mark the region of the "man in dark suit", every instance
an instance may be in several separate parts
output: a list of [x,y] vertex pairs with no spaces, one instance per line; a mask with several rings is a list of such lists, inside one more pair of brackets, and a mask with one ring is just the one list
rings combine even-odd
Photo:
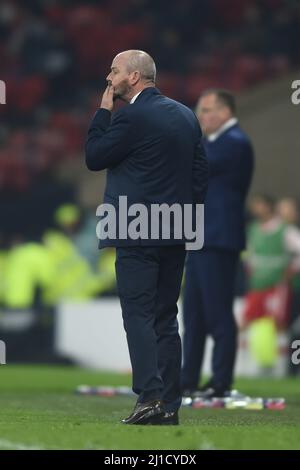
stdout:
[[[137,404],[129,417],[122,421],[126,424],[178,424],[178,412],[181,402],[180,377],[181,361],[181,341],[178,333],[177,306],[185,258],[185,235],[177,237],[173,218],[169,224],[170,236],[166,239],[159,229],[159,236],[137,237],[124,236],[124,227],[120,228],[125,215],[121,205],[121,197],[127,196],[127,206],[142,205],[151,211],[153,204],[164,204],[169,207],[177,203],[181,208],[186,204],[203,203],[208,181],[208,167],[201,141],[201,130],[197,119],[193,112],[183,105],[162,95],[155,86],[156,67],[153,59],[145,52],[132,50],[118,54],[114,59],[107,79],[108,85],[102,99],[101,105],[91,124],[86,145],[86,164],[90,170],[97,171],[107,168],[107,181],[103,203],[110,204],[116,211],[116,226],[110,231],[113,235],[100,241],[100,247],[116,246],[116,276],[133,373],[133,391],[138,394]],[[119,98],[130,104],[111,115],[115,98]],[[150,220],[151,229],[156,232],[156,222]],[[141,230],[149,220],[143,219]]]
[[[204,210],[204,221],[205,235],[204,248],[200,251],[193,251],[188,254],[187,260],[183,315],[184,323],[182,385],[183,395],[203,398],[221,397],[231,388],[236,352],[237,329],[233,314],[233,302],[235,281],[239,256],[245,245],[245,221],[244,206],[253,171],[253,152],[249,139],[239,126],[236,116],[235,100],[232,94],[224,90],[207,90],[200,98],[196,112],[205,136],[204,145],[210,167],[210,175]],[[198,389],[206,338],[208,334],[212,336],[214,343],[212,362],[212,377],[207,384]]]

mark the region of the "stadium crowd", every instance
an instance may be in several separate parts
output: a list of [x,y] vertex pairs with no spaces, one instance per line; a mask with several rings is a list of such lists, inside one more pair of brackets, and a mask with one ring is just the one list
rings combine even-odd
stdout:
[[95,0],[81,1],[3,0],[0,6],[0,50],[1,78],[7,85],[7,104],[0,107],[0,190],[26,191],[33,181],[53,169],[63,160],[73,159],[81,155],[88,121],[95,108],[111,59],[117,51],[138,47],[147,51],[154,56],[159,66],[158,86],[164,93],[193,107],[200,93],[205,88],[215,86],[241,91],[271,77],[283,74],[300,63],[300,47],[298,39],[300,31],[300,7],[296,0],[193,0],[166,2],[155,0]]

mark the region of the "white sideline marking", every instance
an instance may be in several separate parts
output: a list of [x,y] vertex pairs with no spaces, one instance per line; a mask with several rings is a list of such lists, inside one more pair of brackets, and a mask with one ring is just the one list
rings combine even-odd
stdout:
[[38,446],[31,446],[21,443],[16,443],[5,439],[1,439],[0,437],[0,448],[12,449],[17,450],[43,450],[43,448]]

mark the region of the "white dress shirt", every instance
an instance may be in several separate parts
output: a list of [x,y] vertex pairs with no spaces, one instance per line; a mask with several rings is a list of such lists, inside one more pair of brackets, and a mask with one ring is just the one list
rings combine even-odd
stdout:
[[135,96],[131,99],[130,104],[133,104],[142,91],[141,91],[135,95],[133,95]]
[[215,132],[207,136],[208,141],[212,142],[218,139],[220,136],[222,134],[231,127],[232,127],[238,123],[238,119],[234,117],[232,118],[231,118],[227,121]]

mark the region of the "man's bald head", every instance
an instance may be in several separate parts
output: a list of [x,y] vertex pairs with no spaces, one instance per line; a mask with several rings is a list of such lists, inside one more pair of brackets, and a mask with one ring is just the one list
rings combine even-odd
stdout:
[[145,88],[150,87],[155,85],[156,73],[156,68],[153,58],[147,53],[140,50],[128,50],[118,54],[113,60],[110,73],[107,77],[107,81],[114,88],[114,98],[119,98],[128,102],[134,96]]
[[139,50],[130,50],[119,53],[116,57],[124,58],[126,65],[127,71],[130,73],[137,71],[140,72],[142,80],[149,81],[155,83],[156,77],[156,66],[154,61],[152,57],[147,53],[143,51]]

